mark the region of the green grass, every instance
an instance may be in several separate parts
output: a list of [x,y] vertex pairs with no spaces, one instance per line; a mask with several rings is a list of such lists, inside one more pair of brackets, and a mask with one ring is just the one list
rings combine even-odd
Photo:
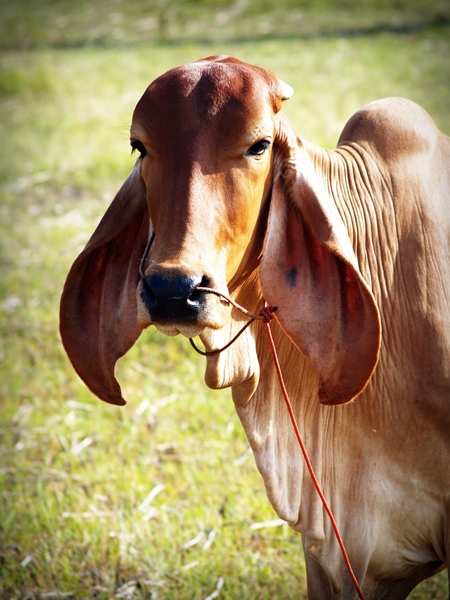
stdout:
[[[95,399],[78,380],[61,349],[57,328],[58,301],[66,273],[132,165],[127,130],[134,105],[152,78],[175,65],[214,53],[226,53],[271,69],[296,89],[285,110],[303,137],[332,148],[346,119],[360,106],[383,95],[403,95],[422,103],[443,130],[450,132],[450,28],[441,25],[401,34],[386,31],[373,36],[320,36],[236,41],[230,21],[226,42],[146,43],[139,36],[114,47],[114,36],[104,37],[105,47],[94,47],[85,20],[64,22],[66,41],[55,48],[51,24],[68,8],[68,3],[34,3],[33,11],[20,2],[6,6],[9,25],[0,60],[0,395],[0,598],[125,598],[204,599],[222,585],[217,597],[227,599],[305,598],[306,585],[300,538],[285,526],[251,528],[257,523],[275,520],[228,392],[211,392],[202,384],[203,360],[192,353],[184,339],[169,339],[147,331],[117,368],[128,403],[123,409],[108,406]],[[416,600],[448,598],[445,574],[423,584],[410,596]],[[130,18],[123,5],[99,3],[99,14],[119,12],[126,35],[133,35],[135,3],[129,3]],[[33,32],[29,46],[17,38],[26,25]],[[14,33],[11,25],[21,10],[24,15]],[[407,15],[418,14],[419,3],[412,2]]]
[[338,33],[353,34],[361,32],[373,35],[383,30],[405,31],[427,27],[431,24],[448,23],[450,19],[450,7],[447,0],[343,0],[282,0],[278,2],[271,0],[169,0],[95,0],[81,4],[63,0],[41,0],[34,2],[0,0],[0,47],[26,49],[51,47],[122,46],[159,41],[176,43],[193,41],[220,42],[291,36],[334,35]]

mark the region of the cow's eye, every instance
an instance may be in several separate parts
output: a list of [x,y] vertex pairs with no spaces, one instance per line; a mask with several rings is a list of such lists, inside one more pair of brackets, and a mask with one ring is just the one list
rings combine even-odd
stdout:
[[144,145],[140,141],[136,140],[131,140],[132,154],[137,150],[140,154],[139,158],[143,158],[147,153],[147,152]]
[[257,142],[250,147],[247,151],[245,155],[248,156],[260,156],[264,154],[269,147],[270,145],[270,141],[265,139],[264,139]]

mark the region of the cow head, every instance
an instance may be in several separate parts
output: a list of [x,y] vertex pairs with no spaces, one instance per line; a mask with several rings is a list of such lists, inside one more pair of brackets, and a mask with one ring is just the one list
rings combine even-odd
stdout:
[[[350,386],[341,380],[342,367],[330,366],[331,357],[342,340],[335,340],[326,357],[322,355],[323,301],[313,328],[310,317],[313,302],[298,306],[299,289],[311,289],[311,270],[319,268],[322,297],[327,273],[318,267],[318,262],[334,272],[327,304],[328,318],[334,319],[343,309],[355,313],[349,345],[359,354],[355,342],[358,327],[366,326],[368,311],[374,336],[378,322],[371,295],[360,276],[350,243],[335,206],[322,200],[324,191],[318,188],[307,166],[299,172],[299,146],[295,133],[280,113],[282,103],[293,91],[270,72],[227,57],[213,57],[173,69],[155,80],[147,89],[135,108],[131,128],[131,145],[139,154],[133,171],[120,190],[91,239],[74,264],[66,282],[61,305],[61,334],[66,350],[80,376],[99,397],[114,404],[124,404],[113,370],[117,359],[129,349],[144,328],[153,325],[165,335],[200,336],[209,351],[222,346],[240,325],[241,318],[227,302],[198,288],[210,288],[226,294],[235,294],[254,311],[261,302],[263,290],[268,300],[281,305],[279,321],[319,371],[324,370],[322,400],[330,403],[348,401],[363,388],[375,365],[379,342],[372,343],[364,373]],[[235,399],[246,402],[258,383],[259,365],[254,337],[249,329],[226,354],[207,359],[206,383],[214,388],[233,386]],[[354,377],[351,365],[345,366],[350,377]],[[311,338],[318,336],[320,349]],[[290,215],[295,203],[298,211]]]
[[228,294],[228,288],[254,257],[256,229],[261,212],[266,209],[272,183],[272,150],[276,137],[276,116],[281,107],[282,87],[277,78],[264,70],[246,65],[234,60],[220,58],[190,64],[170,71],[152,83],[138,103],[134,112],[131,130],[131,145],[141,153],[138,160],[155,237],[145,267],[145,276],[139,284],[137,295],[139,325],[144,328],[152,324],[163,333],[169,335],[183,334],[189,337],[199,335],[206,329],[220,330],[229,318],[230,307],[216,296],[197,291],[198,287],[210,287]]

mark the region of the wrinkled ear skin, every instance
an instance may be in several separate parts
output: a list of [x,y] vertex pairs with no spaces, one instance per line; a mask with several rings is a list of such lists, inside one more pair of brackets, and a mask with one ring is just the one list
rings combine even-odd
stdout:
[[299,152],[293,161],[291,155],[287,168],[275,176],[260,274],[264,297],[269,304],[278,306],[277,316],[284,330],[303,353],[308,356],[319,377],[319,401],[324,404],[341,404],[349,402],[362,391],[368,382],[377,364],[381,338],[380,316],[374,298],[359,270],[347,231],[334,203],[316,176],[306,154]]
[[142,330],[137,324],[136,289],[139,279],[139,263],[147,242],[150,225],[146,201],[145,188],[137,165],[114,199],[88,243],[71,268],[64,286],[60,308],[60,333],[64,347],[77,373],[93,393],[106,402],[117,405],[125,405],[119,385],[114,376],[115,363],[136,341]]

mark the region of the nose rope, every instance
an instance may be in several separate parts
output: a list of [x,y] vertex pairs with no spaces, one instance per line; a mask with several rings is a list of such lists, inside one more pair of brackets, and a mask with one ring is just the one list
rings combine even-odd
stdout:
[[277,310],[277,307],[269,308],[271,307],[266,307],[261,310],[260,313],[256,314],[249,311],[240,305],[235,301],[227,295],[212,288],[199,286],[195,288],[195,291],[198,291],[210,293],[220,297],[232,305],[253,320],[259,320],[264,321],[268,316],[265,311],[268,309],[273,312]]
[[189,340],[190,344],[195,351],[199,354],[206,357],[210,357],[215,356],[219,354],[231,346],[240,336],[251,324],[256,319],[252,319],[246,323],[240,330],[226,345],[219,349],[211,351],[201,350],[195,343],[191,337]]
[[250,318],[250,319],[239,331],[226,345],[219,349],[211,351],[203,351],[197,347],[192,338],[189,338],[189,341],[194,350],[200,355],[208,357],[214,356],[219,354],[231,346],[256,319],[265,323],[269,323],[273,319],[273,314],[277,309],[277,307],[264,306],[258,315],[249,311],[240,305],[228,296],[212,288],[204,287],[195,287],[195,291],[210,293],[220,297],[225,300]]
[[205,352],[198,349],[191,338],[189,340],[193,348],[200,354],[207,356],[213,356],[223,351],[232,345],[234,342],[253,321],[258,320],[264,324],[272,354],[274,363],[282,393],[296,437],[308,471],[325,510],[328,516],[343,557],[345,565],[352,581],[354,587],[360,600],[365,600],[352,568],[347,552],[332,511],[323,493],[309,457],[298,427],[295,416],[284,381],[271,330],[270,323],[277,308],[264,305],[259,314],[254,314],[249,311],[224,294],[211,288],[203,287],[197,287],[196,290],[215,294],[228,302],[248,316],[252,319],[247,323],[229,343],[219,350]]

